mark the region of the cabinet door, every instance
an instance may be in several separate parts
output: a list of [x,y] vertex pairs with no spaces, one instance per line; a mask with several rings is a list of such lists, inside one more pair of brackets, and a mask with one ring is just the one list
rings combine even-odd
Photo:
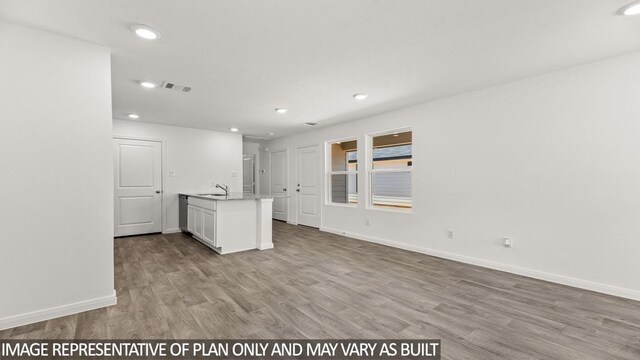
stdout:
[[187,209],[187,230],[192,233],[194,233],[195,223],[195,216],[194,207],[190,205],[189,205]]
[[199,208],[194,208],[194,216],[195,220],[194,225],[194,234],[201,237],[202,235],[202,210]]
[[202,212],[203,225],[202,230],[202,239],[208,242],[213,246],[217,246],[216,241],[216,211],[204,210]]

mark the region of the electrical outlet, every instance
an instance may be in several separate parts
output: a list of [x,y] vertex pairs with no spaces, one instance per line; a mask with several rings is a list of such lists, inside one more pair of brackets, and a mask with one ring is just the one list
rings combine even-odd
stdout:
[[508,248],[512,248],[513,246],[513,242],[511,238],[506,237],[504,238],[503,239],[503,243],[504,247]]
[[176,176],[176,172],[175,171],[171,171],[170,173],[170,177],[175,177]]
[[448,230],[447,233],[447,237],[450,239],[454,239],[454,230]]

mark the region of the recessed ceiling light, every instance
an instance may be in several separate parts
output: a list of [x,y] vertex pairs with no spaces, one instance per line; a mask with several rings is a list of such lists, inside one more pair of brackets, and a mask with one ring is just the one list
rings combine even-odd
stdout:
[[624,15],[636,15],[640,14],[640,1],[635,1],[621,8],[618,12],[619,14]]
[[353,97],[354,99],[359,100],[363,100],[367,98],[368,96],[369,95],[365,94],[357,93],[359,94],[354,94]]
[[139,115],[137,114],[132,114],[134,113],[128,115],[128,117],[132,119],[138,119],[139,117]]
[[288,111],[288,109],[284,108],[276,108],[275,111],[281,114],[287,113]]
[[237,128],[230,128],[230,131],[233,132],[237,132],[240,130]]
[[157,31],[147,26],[143,25],[133,25],[131,28],[136,34],[137,35],[142,38],[148,40],[154,40],[160,38],[160,33]]
[[274,132],[270,132],[265,135],[269,136],[273,136],[276,134]]
[[155,88],[159,85],[155,82],[151,81],[141,81],[140,84],[142,87],[149,88]]

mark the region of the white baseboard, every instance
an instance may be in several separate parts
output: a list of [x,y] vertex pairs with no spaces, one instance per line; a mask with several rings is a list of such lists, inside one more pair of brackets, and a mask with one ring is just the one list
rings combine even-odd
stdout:
[[270,243],[266,244],[261,244],[261,245],[256,248],[260,250],[265,250],[272,249],[274,247],[273,243]]
[[115,290],[114,290],[113,294],[105,297],[93,299],[46,309],[36,311],[28,313],[12,316],[0,319],[0,330],[3,330],[15,327],[34,323],[60,317],[96,309],[117,304],[117,298]]
[[326,232],[361,240],[419,253],[469,264],[515,274],[578,288],[606,294],[634,300],[640,301],[640,291],[628,289],[571,277],[510,265],[495,262],[432,249],[388,240],[374,237],[357,234],[335,229],[323,227],[319,230]]
[[167,234],[178,233],[182,231],[178,228],[170,228],[172,229],[167,229],[162,231],[163,234]]

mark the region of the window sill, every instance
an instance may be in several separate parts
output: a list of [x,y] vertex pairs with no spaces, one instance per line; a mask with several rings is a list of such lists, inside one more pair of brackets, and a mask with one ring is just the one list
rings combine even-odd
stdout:
[[366,208],[367,210],[371,210],[378,211],[395,213],[408,214],[412,214],[413,212],[413,208],[405,209],[398,209],[381,207],[373,206],[367,206]]
[[330,206],[348,208],[357,208],[358,206],[358,204],[351,204],[333,203],[325,203],[326,206]]

